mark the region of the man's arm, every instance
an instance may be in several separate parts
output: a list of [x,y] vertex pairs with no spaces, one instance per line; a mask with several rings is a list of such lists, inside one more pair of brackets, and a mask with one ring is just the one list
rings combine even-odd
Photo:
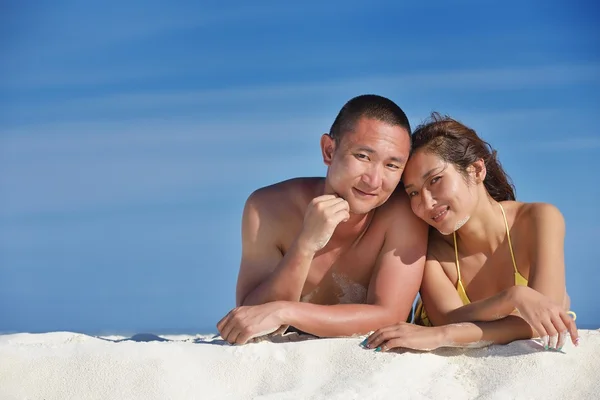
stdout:
[[286,227],[286,216],[274,214],[271,209],[276,206],[273,198],[268,197],[269,192],[261,191],[253,194],[247,202],[244,212],[242,232],[242,260],[236,294],[237,305],[256,305],[278,300],[299,301],[314,255],[327,244],[337,226],[349,218],[349,206],[346,201],[336,195],[324,195],[314,198],[309,204],[305,213],[301,230],[283,257],[277,245],[279,236]]
[[269,207],[273,188],[257,190],[250,196],[245,204],[242,221],[242,257],[236,291],[236,306],[261,304],[276,300],[283,300],[298,301],[300,297],[314,254],[302,250],[295,241],[284,257],[277,244],[280,223]]
[[319,336],[347,336],[355,334],[363,334],[391,324],[406,321],[421,283],[427,245],[427,225],[413,214],[405,198],[395,200],[396,204],[385,212],[388,214],[382,217],[390,219],[388,231],[376,262],[368,290],[367,304],[319,305],[299,303],[287,303],[283,308],[283,324],[289,324],[303,331]]
[[319,305],[302,303],[296,301],[277,301],[252,307],[238,307],[225,316],[217,325],[222,337],[230,343],[243,344],[252,338],[274,331],[282,325],[291,325],[303,331],[319,336],[331,337],[363,334],[391,324],[406,320],[421,282],[427,245],[427,234],[428,226],[413,214],[407,201],[396,199],[394,205],[386,209],[386,215],[380,215],[389,223],[381,249],[377,258],[368,291],[366,304]]

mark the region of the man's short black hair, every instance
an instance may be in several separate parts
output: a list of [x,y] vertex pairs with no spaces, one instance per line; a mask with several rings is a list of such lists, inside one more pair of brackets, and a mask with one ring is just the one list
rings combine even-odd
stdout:
[[355,126],[359,119],[365,117],[374,119],[388,124],[394,126],[401,126],[407,130],[409,138],[411,137],[411,131],[410,124],[406,115],[399,106],[389,99],[378,95],[370,94],[365,94],[350,99],[342,108],[338,114],[330,130],[329,134],[335,141],[338,145],[344,133],[355,130]]
[[374,94],[364,94],[350,99],[341,109],[329,131],[329,135],[339,144],[340,141],[345,133],[353,131],[359,119],[365,117],[377,120],[393,126],[402,126],[408,133],[409,140],[411,135],[410,124],[406,115],[398,105],[389,99],[385,97]]

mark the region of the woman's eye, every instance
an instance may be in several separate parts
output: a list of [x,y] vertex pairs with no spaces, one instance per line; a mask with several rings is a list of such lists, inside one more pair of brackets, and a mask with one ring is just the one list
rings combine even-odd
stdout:
[[430,182],[432,184],[434,184],[442,178],[439,176],[432,178]]
[[409,197],[413,197],[417,195],[418,193],[415,191],[411,191],[413,192],[409,192],[408,195]]

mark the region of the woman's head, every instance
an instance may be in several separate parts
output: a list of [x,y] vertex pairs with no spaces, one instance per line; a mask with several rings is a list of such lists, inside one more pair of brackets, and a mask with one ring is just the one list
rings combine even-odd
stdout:
[[488,143],[479,138],[475,131],[451,118],[434,113],[427,122],[417,127],[412,136],[412,152],[403,175],[404,186],[410,198],[413,211],[421,218],[444,234],[449,234],[458,229],[467,222],[480,201],[492,198],[497,201],[515,200],[515,190],[510,179],[506,174],[497,158],[496,153]]

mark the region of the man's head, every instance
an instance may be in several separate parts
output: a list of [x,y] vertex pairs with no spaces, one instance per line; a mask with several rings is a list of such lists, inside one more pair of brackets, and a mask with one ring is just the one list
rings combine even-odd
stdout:
[[370,94],[355,97],[351,99],[342,107],[330,129],[329,135],[339,144],[345,133],[354,131],[356,125],[359,119],[364,117],[376,120],[392,126],[399,126],[405,129],[410,141],[411,131],[410,124],[407,117],[401,108],[389,99],[381,96]]
[[336,118],[329,133],[322,136],[321,145],[324,162],[328,167],[326,182],[326,192],[336,194],[348,201],[352,213],[364,214],[381,205],[387,200],[400,181],[402,173],[410,152],[410,124],[403,110],[389,99],[375,95],[362,95],[352,99],[345,104]]

